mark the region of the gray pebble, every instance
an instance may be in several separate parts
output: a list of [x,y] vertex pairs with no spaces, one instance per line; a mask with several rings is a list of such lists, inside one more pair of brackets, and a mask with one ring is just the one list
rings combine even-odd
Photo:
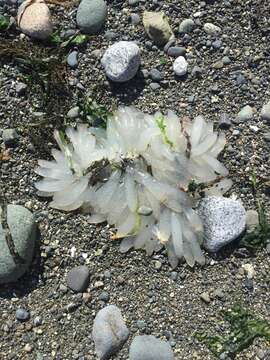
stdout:
[[211,301],[210,297],[208,292],[204,292],[200,294],[200,296],[201,300],[202,300],[206,303],[210,303]]
[[[0,257],[0,284],[3,284],[17,281],[27,270],[32,261],[35,248],[37,229],[34,219],[34,217],[30,211],[22,206],[18,205],[7,205],[7,222],[16,253],[11,252],[6,239],[6,232],[1,223],[0,224],[0,250],[1,248]],[[0,219],[1,217],[1,207],[0,209]]]
[[224,246],[230,243],[242,234],[245,229],[246,223],[246,213],[242,204],[238,201],[227,198],[212,196],[210,196],[203,199],[200,203],[198,208],[198,212],[204,224],[204,232],[205,236],[204,247],[211,252],[216,252]]
[[174,355],[170,345],[168,342],[159,340],[159,339],[151,335],[144,335],[140,336],[136,336],[132,342],[130,347],[129,354],[129,360],[174,360]]
[[262,107],[261,114],[262,119],[267,120],[269,123],[270,121],[270,101],[267,103]]
[[231,63],[231,59],[227,56],[224,56],[222,59],[223,64],[225,65],[229,65]]
[[202,68],[196,65],[195,65],[192,70],[191,73],[192,76],[195,77],[200,77],[202,73]]
[[229,115],[225,113],[221,113],[219,120],[219,128],[222,129],[229,129],[231,125],[231,121]]
[[137,328],[142,330],[142,329],[146,328],[146,324],[144,320],[137,320],[136,324]]
[[151,82],[153,83],[149,83],[151,84],[149,85],[152,90],[155,91],[159,89],[160,87],[161,86],[157,83],[155,82]]
[[18,308],[15,315],[17,320],[22,321],[26,321],[30,319],[30,315],[29,311],[26,310],[22,308]]
[[72,108],[68,111],[67,116],[68,118],[73,119],[79,117],[80,110],[79,106],[76,106]]
[[141,19],[139,15],[135,13],[132,13],[130,16],[131,23],[134,25],[136,25],[140,23],[141,21]]
[[16,144],[17,140],[19,139],[19,135],[17,133],[15,129],[4,129],[2,133],[2,138],[6,146],[7,145],[12,145]]
[[94,339],[96,353],[100,360],[105,360],[109,359],[112,355],[118,352],[122,347],[126,341],[129,335],[129,331],[122,317],[120,309],[114,305],[108,305],[97,313],[94,323],[92,333],[93,341]]
[[152,208],[145,206],[140,206],[137,212],[138,212],[139,215],[148,216],[150,216],[153,212]]
[[25,94],[27,89],[27,84],[26,84],[22,82],[18,82],[16,85],[15,89],[17,94],[19,95],[17,96],[21,96]]
[[83,265],[72,268],[69,272],[68,272],[66,280],[67,282],[67,286],[71,289],[76,292],[82,292],[86,290],[89,284],[90,278],[90,273],[88,267],[84,265]]
[[99,300],[106,302],[108,302],[110,298],[110,295],[106,292],[102,292],[99,296]]
[[68,55],[67,60],[68,65],[72,68],[76,68],[78,64],[77,55],[78,57],[78,53],[77,51],[73,51]]
[[133,78],[136,74],[139,68],[141,60],[140,59],[140,50],[138,46],[133,42],[125,41],[121,41],[114,44],[107,49],[101,60],[101,62],[105,70],[106,74],[112,81],[119,82],[124,82],[128,81]]
[[38,316],[34,318],[33,321],[34,326],[36,326],[36,327],[41,325],[42,323],[42,318],[39,316]]
[[208,35],[215,36],[221,33],[221,28],[211,23],[205,23],[203,28],[204,30]]
[[149,73],[150,78],[154,81],[157,82],[159,82],[163,80],[164,78],[163,74],[158,70],[155,68],[153,69],[151,69]]
[[241,109],[241,110],[237,115],[237,120],[241,122],[251,120],[253,117],[254,111],[252,107],[248,105],[245,106],[245,107]]
[[84,32],[88,34],[95,34],[99,32],[103,26],[106,20],[107,12],[107,6],[104,0],[82,0],[78,8],[76,18],[77,24],[80,29]]
[[117,34],[114,32],[110,30],[107,30],[104,35],[105,39],[109,41],[112,41],[116,39],[117,38]]
[[168,55],[174,57],[184,56],[186,52],[186,49],[184,47],[176,46],[172,46],[174,47],[170,47],[167,52]]
[[179,32],[182,33],[188,33],[192,32],[195,26],[195,22],[191,19],[185,19],[180,23],[179,28]]

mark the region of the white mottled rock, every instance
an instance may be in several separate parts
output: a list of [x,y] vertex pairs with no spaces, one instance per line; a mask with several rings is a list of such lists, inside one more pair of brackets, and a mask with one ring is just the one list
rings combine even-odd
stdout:
[[128,81],[133,78],[136,74],[139,68],[141,60],[140,57],[140,50],[138,46],[133,42],[125,41],[121,41],[114,44],[107,49],[101,60],[101,62],[105,70],[106,74],[112,81],[119,82],[124,82]]
[[17,21],[19,27],[23,33],[33,38],[43,40],[47,39],[51,35],[53,30],[50,13],[49,9],[44,0],[25,0],[20,6],[18,10]]
[[174,72],[177,76],[182,76],[186,74],[187,72],[188,64],[186,60],[183,56],[178,56],[180,57],[177,57],[173,64],[173,68]]
[[119,350],[123,345],[127,339],[129,335],[129,331],[122,317],[121,312],[117,306],[113,305],[108,305],[97,313],[94,323],[92,332],[92,336],[95,344],[95,349],[99,359],[104,360],[108,359]]
[[232,199],[214,196],[210,196],[203,199],[200,203],[198,208],[198,212],[203,222],[204,228],[204,247],[211,252],[216,252],[240,236],[246,228],[246,213],[242,204],[238,201]]
[[215,36],[221,33],[221,28],[211,23],[205,23],[203,28],[205,32],[209,35]]
[[174,37],[174,35],[167,18],[164,12],[154,12],[144,11],[143,16],[143,24],[146,32],[148,36],[152,39],[154,43],[160,46],[165,45],[170,39]]

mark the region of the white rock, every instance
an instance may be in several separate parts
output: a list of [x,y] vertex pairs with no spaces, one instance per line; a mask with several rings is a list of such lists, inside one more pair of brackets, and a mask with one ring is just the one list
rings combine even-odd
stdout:
[[187,70],[188,64],[186,60],[183,56],[178,56],[180,57],[177,57],[173,64],[173,68],[174,72],[177,76],[182,76],[186,74],[187,72]]
[[123,345],[127,339],[129,335],[129,331],[122,317],[121,312],[117,306],[113,305],[109,305],[99,311],[95,318],[92,332],[92,336],[95,344],[95,349],[99,359],[104,360],[108,359],[119,350]]
[[119,82],[124,82],[128,81],[133,78],[136,74],[139,68],[140,64],[140,50],[138,46],[133,42],[125,41],[121,41],[114,44],[107,49],[101,60],[101,62],[105,70],[106,74],[112,81]]
[[209,35],[215,36],[221,33],[221,28],[211,23],[205,23],[203,28],[205,32]]
[[198,212],[203,222],[204,228],[204,238],[205,236],[204,247],[211,252],[216,252],[224,246],[234,240],[242,234],[246,226],[246,213],[242,204],[238,201],[227,198],[213,196],[209,196],[202,200],[199,205]]
[[25,0],[20,6],[18,10],[18,14],[17,19],[19,27],[23,33],[33,38],[44,40],[48,38],[52,33],[53,29],[51,21],[50,11],[44,0]]

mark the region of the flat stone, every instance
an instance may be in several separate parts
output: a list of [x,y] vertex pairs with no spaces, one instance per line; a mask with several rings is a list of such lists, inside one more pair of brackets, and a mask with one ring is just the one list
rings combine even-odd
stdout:
[[267,120],[269,123],[270,121],[270,101],[267,103],[262,107],[261,114],[262,119]]
[[144,11],[143,16],[143,24],[146,32],[149,37],[156,45],[160,46],[164,45],[174,36],[171,28],[169,24],[168,19],[164,12],[154,12]]
[[162,81],[164,78],[163,74],[158,70],[158,69],[154,68],[150,70],[149,75],[152,80],[158,82]]
[[21,31],[25,34],[33,38],[44,40],[49,38],[53,31],[53,27],[52,26],[50,13],[49,9],[44,0],[25,0],[20,6],[18,10],[18,16],[17,14],[18,21],[18,25]]
[[257,211],[250,209],[252,210],[247,210],[246,215],[246,223],[247,231],[250,232],[254,231],[255,229],[259,224],[259,216]]
[[170,46],[167,52],[168,55],[172,57],[177,57],[185,55],[186,51],[186,48],[178,46],[172,46],[171,48]]
[[129,354],[129,360],[174,360],[174,355],[170,345],[168,342],[159,340],[159,339],[151,335],[144,335],[140,336],[136,336],[132,342],[130,347]]
[[108,305],[97,313],[94,323],[92,332],[92,336],[95,344],[95,348],[97,355],[100,360],[106,360],[119,351],[122,347],[126,341],[129,335],[129,331],[122,317],[120,309],[114,305]]
[[76,292],[84,292],[87,288],[89,284],[90,280],[90,274],[89,270],[87,266],[82,265],[73,268],[68,272],[66,280],[67,282],[67,286],[71,289]]
[[[37,232],[37,228],[35,223],[33,214],[27,209],[19,205],[11,205],[7,205],[7,225],[10,232],[11,238],[14,246],[15,254],[11,252],[13,251],[8,247],[6,230],[0,222],[0,250],[1,248],[0,257],[0,284],[3,284],[17,281],[27,270],[32,261],[34,252]],[[4,214],[0,208],[0,213]]]
[[104,0],[82,0],[78,8],[76,18],[77,24],[81,31],[87,34],[95,34],[99,32],[103,26],[106,20],[107,14],[107,6]]
[[180,56],[174,61],[173,66],[174,73],[178,76],[184,76],[187,72],[188,64],[186,60],[183,56]]
[[128,81],[133,78],[136,74],[139,68],[141,60],[140,57],[140,50],[138,46],[133,42],[125,41],[121,41],[114,44],[107,49],[101,60],[101,62],[109,79],[116,82],[124,82]]
[[210,196],[205,198],[201,201],[197,210],[204,224],[204,247],[211,252],[216,252],[226,245],[230,243],[241,235],[245,229],[246,225],[246,213],[242,204],[238,201],[227,198],[212,196]]

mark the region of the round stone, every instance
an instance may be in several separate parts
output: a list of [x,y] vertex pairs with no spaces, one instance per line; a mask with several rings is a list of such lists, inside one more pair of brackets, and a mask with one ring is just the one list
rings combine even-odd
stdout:
[[30,315],[29,311],[26,310],[22,308],[18,308],[15,315],[17,320],[21,321],[25,321],[29,320],[30,316]]
[[174,360],[174,355],[170,345],[168,342],[159,340],[159,339],[151,335],[144,335],[140,336],[136,336],[132,342],[130,347],[129,354],[129,360]]
[[18,21],[18,25],[22,32],[31,37],[34,38],[43,40],[48,38],[52,33],[53,29],[51,21],[50,13],[49,9],[44,0],[25,0],[20,6],[18,10],[18,16],[17,14]]
[[241,122],[244,121],[251,120],[253,117],[254,111],[252,107],[248,105],[246,105],[246,106],[242,108],[240,112],[239,112],[237,116],[237,120]]
[[101,60],[101,62],[109,79],[116,82],[124,82],[128,81],[133,78],[136,74],[139,68],[140,64],[140,50],[138,46],[133,42],[125,41],[121,41],[114,44],[107,49]]
[[195,26],[195,22],[191,19],[185,19],[180,23],[179,28],[179,32],[182,33],[188,33],[192,32]]
[[178,76],[184,76],[187,72],[187,70],[188,64],[186,60],[183,56],[180,56],[174,61],[173,66],[174,73]]
[[2,217],[2,223],[0,223],[0,284],[3,284],[17,281],[27,270],[32,261],[35,245],[37,230],[33,214],[27,209],[19,205],[7,205],[6,213],[0,207],[0,214]]
[[76,292],[82,292],[86,290],[89,284],[90,278],[90,274],[89,270],[87,266],[82,265],[73,268],[68,272],[66,282],[67,280],[67,286],[72,290]]
[[104,0],[82,0],[78,8],[77,13],[76,19],[78,27],[85,33],[90,34],[95,34],[99,32],[104,24],[106,20],[107,12],[107,6]]

